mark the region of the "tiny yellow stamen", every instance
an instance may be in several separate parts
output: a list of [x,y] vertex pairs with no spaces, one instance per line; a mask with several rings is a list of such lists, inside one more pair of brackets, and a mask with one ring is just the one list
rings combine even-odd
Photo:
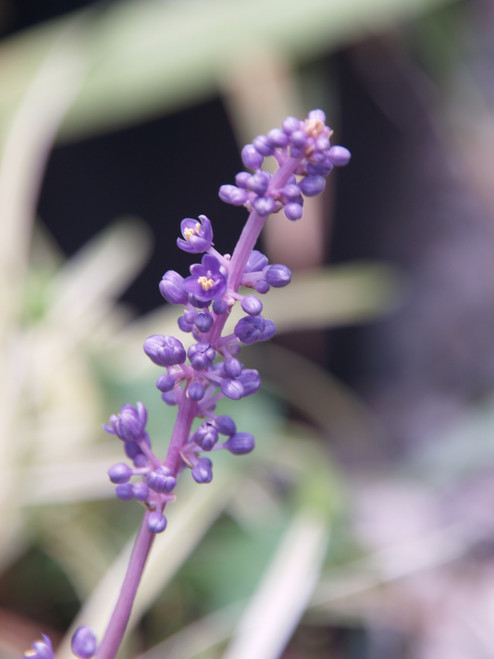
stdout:
[[311,137],[316,138],[322,133],[325,127],[324,123],[321,119],[317,118],[306,119],[304,129],[306,134]]
[[184,231],[184,236],[186,240],[188,240],[193,236],[197,235],[199,232],[201,228],[201,224],[197,222],[194,228],[186,228]]
[[37,654],[35,650],[31,649],[25,651],[24,656],[27,658],[35,656]]
[[204,291],[208,290],[214,286],[214,280],[205,276],[200,276],[197,281]]

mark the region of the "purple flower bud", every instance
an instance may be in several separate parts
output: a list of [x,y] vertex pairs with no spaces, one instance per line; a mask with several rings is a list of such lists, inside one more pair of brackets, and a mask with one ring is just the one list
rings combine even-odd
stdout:
[[180,316],[177,320],[177,324],[181,331],[185,332],[187,333],[192,331],[194,327],[193,323],[188,323],[185,317],[186,316]]
[[145,352],[154,363],[160,366],[169,366],[183,363],[186,358],[186,352],[181,342],[176,338],[172,336],[167,336],[156,334],[147,338],[143,347]]
[[181,223],[181,229],[184,239],[178,238],[177,243],[178,247],[184,251],[191,253],[200,253],[205,252],[211,247],[213,234],[210,220],[204,215],[199,215],[199,221],[189,218],[185,218]]
[[225,300],[221,299],[217,299],[213,301],[213,303],[212,308],[215,314],[220,315],[225,314],[228,309],[228,305]]
[[281,264],[276,264],[268,267],[265,274],[266,281],[272,286],[276,288],[285,286],[289,284],[291,280],[291,273],[290,269],[286,266]]
[[258,215],[264,217],[268,215],[274,211],[275,207],[275,202],[273,198],[268,196],[262,196],[256,198],[253,202],[253,206]]
[[133,471],[127,464],[123,463],[119,463],[112,466],[107,472],[111,482],[115,484],[127,483],[130,479],[132,475]]
[[208,483],[211,481],[213,476],[212,471],[212,462],[207,458],[201,458],[197,464],[193,468],[191,472],[192,476],[197,483]]
[[193,441],[205,451],[210,451],[216,443],[218,439],[218,432],[216,428],[212,425],[208,423],[203,423],[195,432],[192,437]]
[[229,436],[236,432],[236,425],[232,418],[228,416],[224,415],[225,416],[218,416],[215,420],[215,424],[217,429],[219,433]]
[[297,148],[302,148],[305,146],[307,139],[307,135],[304,130],[296,130],[291,134],[290,141],[293,146]]
[[242,161],[247,168],[255,170],[261,167],[264,158],[256,149],[253,144],[248,144],[244,146],[241,152]]
[[129,483],[122,484],[118,484],[115,488],[115,493],[118,498],[122,500],[129,500],[133,499],[133,486]]
[[210,343],[198,343],[191,346],[188,350],[187,355],[192,366],[195,370],[200,371],[207,369],[212,363],[215,357],[215,352]]
[[235,378],[241,374],[243,369],[243,365],[238,359],[234,358],[228,358],[224,363],[224,371],[227,376],[231,378]]
[[287,145],[289,140],[287,134],[281,129],[276,128],[269,131],[268,136],[267,135],[269,142],[275,147],[282,147]]
[[294,201],[300,198],[301,194],[301,190],[298,184],[292,183],[287,183],[283,188],[281,192],[284,197],[290,201]]
[[294,132],[301,129],[302,123],[300,120],[295,117],[289,116],[283,121],[282,126],[284,132],[290,135]]
[[337,166],[342,166],[347,165],[351,157],[350,151],[343,146],[335,145],[330,148],[328,154],[332,162]]
[[188,395],[190,399],[197,401],[201,400],[205,394],[205,387],[198,382],[192,382],[188,388]]
[[172,406],[177,404],[177,399],[175,390],[170,390],[170,391],[162,393],[162,399],[167,405]]
[[266,135],[261,135],[256,137],[253,141],[253,145],[256,151],[263,156],[269,156],[273,154],[274,148],[267,137]]
[[252,174],[248,172],[243,171],[238,173],[237,173],[235,177],[235,181],[236,185],[240,188],[245,189],[247,188],[248,181],[249,181],[252,175]]
[[265,327],[264,318],[261,316],[248,316],[241,318],[234,329],[234,333],[241,342],[245,344],[252,344],[260,340]]
[[40,634],[43,640],[34,642],[31,647],[31,649],[26,652],[23,659],[27,657],[30,659],[55,659],[52,644],[50,638],[44,634]]
[[289,220],[293,221],[297,220],[301,218],[303,214],[303,208],[301,204],[295,202],[291,202],[285,205],[284,210],[285,215]]
[[96,651],[97,645],[96,637],[93,631],[88,626],[79,626],[73,634],[71,641],[71,648],[74,655],[80,659],[91,659],[94,655]]
[[249,433],[245,432],[240,432],[233,435],[224,443],[224,447],[230,452],[235,455],[241,455],[246,454],[250,452],[254,449],[255,445],[255,439],[253,435]]
[[268,319],[265,319],[265,327],[260,340],[265,341],[270,339],[275,335],[276,331],[276,327],[275,324],[272,320]]
[[266,294],[270,289],[270,287],[268,283],[264,280],[259,280],[255,285],[255,290],[260,294]]
[[249,315],[258,315],[263,310],[263,305],[261,301],[256,296],[252,295],[248,295],[243,298],[241,304],[242,309]]
[[312,175],[317,175],[326,176],[334,167],[334,163],[327,154],[326,156],[321,162],[315,163],[309,162],[307,165],[307,174]]
[[148,516],[147,520],[147,524],[148,530],[152,533],[160,533],[164,531],[167,524],[167,520],[165,516],[161,513],[157,511],[152,511]]
[[161,493],[170,493],[176,485],[176,478],[170,475],[167,469],[163,467],[159,467],[146,475],[146,482],[149,487],[156,492]]
[[141,482],[133,483],[132,488],[133,494],[136,499],[140,501],[148,501],[150,493],[149,488],[144,482],[140,481]]
[[222,185],[219,190],[219,196],[221,200],[227,203],[237,206],[241,206],[247,201],[248,195],[246,191],[242,189],[232,185]]
[[142,403],[138,402],[136,408],[128,404],[124,405],[118,415],[112,415],[110,418],[110,426],[103,426],[106,431],[117,436],[121,439],[127,442],[133,442],[142,438],[145,433],[145,428],[147,420],[147,412],[145,407]]
[[173,270],[168,270],[163,276],[161,282],[160,280],[159,288],[162,295],[170,304],[186,304],[188,297],[188,295],[183,286],[184,281],[183,277]]
[[267,172],[259,171],[249,177],[246,181],[246,188],[257,194],[261,196],[265,194],[269,186],[270,176]]
[[325,185],[325,179],[321,176],[307,176],[309,177],[302,178],[299,184],[300,188],[305,196],[315,196],[323,192]]
[[213,299],[221,297],[225,291],[227,282],[226,271],[215,256],[206,253],[202,258],[201,264],[195,264],[190,267],[191,276],[186,278],[184,282],[184,286],[187,291],[195,296],[197,300],[208,303]]
[[241,399],[244,395],[244,388],[242,384],[239,380],[231,378],[225,378],[220,382],[220,387],[223,394],[227,397],[233,400],[237,400]]
[[198,330],[202,333],[208,332],[211,328],[213,324],[213,318],[210,313],[204,312],[198,312],[195,318],[195,325]]
[[268,258],[264,254],[257,250],[252,250],[248,258],[244,271],[244,273],[249,273],[262,271],[268,264]]
[[175,385],[175,378],[168,373],[164,373],[158,378],[156,382],[156,387],[162,392],[167,392],[172,390]]
[[257,370],[253,369],[245,369],[239,377],[237,381],[241,383],[244,389],[244,396],[251,395],[258,391],[261,385],[261,379]]

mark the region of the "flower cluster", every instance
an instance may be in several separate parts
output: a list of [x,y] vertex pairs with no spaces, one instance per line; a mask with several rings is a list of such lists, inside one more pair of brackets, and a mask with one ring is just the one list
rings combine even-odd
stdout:
[[[178,406],[177,419],[166,459],[162,461],[153,453],[146,429],[146,411],[141,402],[135,408],[126,404],[118,416],[112,416],[106,430],[123,440],[126,454],[133,464],[118,463],[110,468],[109,477],[116,486],[116,495],[123,500],[136,498],[148,509],[147,528],[154,533],[164,531],[167,522],[163,512],[166,504],[175,498],[173,492],[180,472],[188,467],[196,483],[206,483],[212,480],[212,452],[223,448],[236,455],[248,453],[254,448],[255,439],[249,432],[238,432],[233,418],[215,414],[216,403],[222,398],[237,400],[255,393],[261,385],[259,373],[245,366],[237,357],[241,346],[267,340],[275,334],[275,323],[262,315],[263,305],[259,295],[265,295],[273,287],[282,287],[290,283],[291,273],[286,265],[269,263],[268,258],[253,247],[267,216],[282,209],[290,221],[301,218],[304,197],[320,194],[324,188],[326,175],[337,165],[346,165],[351,154],[343,147],[330,144],[331,131],[321,110],[314,110],[302,121],[289,116],[280,127],[258,137],[241,151],[244,165],[254,171],[238,173],[235,185],[223,185],[219,191],[220,198],[228,203],[245,206],[251,214],[232,256],[219,254],[214,247],[211,222],[205,215],[182,220],[178,247],[192,255],[202,254],[201,261],[190,266],[190,276],[184,277],[172,270],[165,272],[159,285],[162,296],[171,304],[184,306],[178,321],[179,330],[192,336],[193,342],[188,349],[177,337],[154,334],[144,341],[144,351],[152,362],[163,369],[155,384],[166,404]],[[245,315],[237,322],[232,332],[224,333],[224,328],[232,308],[238,302]],[[274,156],[279,166],[274,176],[260,168],[267,156]],[[252,289],[250,294],[240,293],[240,286]],[[192,428],[197,418],[199,426]]]

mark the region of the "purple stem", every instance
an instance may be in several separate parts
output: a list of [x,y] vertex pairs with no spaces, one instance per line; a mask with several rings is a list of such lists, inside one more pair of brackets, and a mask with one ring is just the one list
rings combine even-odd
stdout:
[[113,659],[118,650],[129,619],[134,600],[142,575],[155,535],[148,530],[147,521],[148,511],[142,521],[141,527],[134,546],[117,602],[102,640],[95,655],[95,659]]

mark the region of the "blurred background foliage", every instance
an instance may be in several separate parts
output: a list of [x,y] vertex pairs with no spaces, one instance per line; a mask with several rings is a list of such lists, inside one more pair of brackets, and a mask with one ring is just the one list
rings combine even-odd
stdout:
[[241,210],[223,207],[215,193],[241,169],[238,147],[288,116],[323,106],[339,142],[353,150],[351,166],[333,175],[324,198],[309,205],[300,224],[271,217],[261,245],[273,261],[284,262],[295,270],[292,286],[265,297],[266,314],[276,321],[280,334],[271,344],[245,350],[244,361],[261,370],[265,387],[253,399],[221,406],[242,428],[257,435],[257,450],[248,457],[217,456],[213,483],[198,487],[184,474],[165,534],[156,541],[121,656],[142,658],[427,659],[492,658],[493,589],[494,335],[493,275],[494,7],[489,0],[305,0],[180,0],[35,2],[0,1],[0,225],[0,360],[2,471],[0,482],[0,657],[10,659],[22,653],[42,631],[53,636],[59,658],[71,656],[63,635],[81,620],[101,633],[111,609],[140,514],[138,507],[115,500],[105,469],[122,459],[119,446],[99,428],[123,403],[141,400],[149,406],[152,437],[163,452],[173,423],[173,409],[164,408],[154,388],[155,370],[143,357],[141,343],[151,332],[174,333],[177,312],[161,302],[156,283],[167,268],[186,272],[191,258],[177,253],[175,240],[181,218],[206,213],[213,221],[217,249],[230,252],[245,218]]

